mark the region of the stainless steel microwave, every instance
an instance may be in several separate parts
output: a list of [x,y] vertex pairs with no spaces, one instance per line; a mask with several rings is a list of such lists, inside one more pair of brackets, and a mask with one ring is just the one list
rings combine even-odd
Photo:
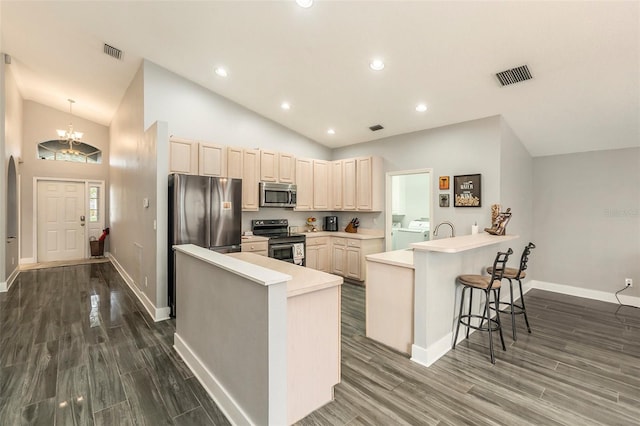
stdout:
[[296,196],[297,188],[295,184],[289,184],[266,182],[259,182],[259,189],[260,207],[288,207],[292,208],[296,206]]

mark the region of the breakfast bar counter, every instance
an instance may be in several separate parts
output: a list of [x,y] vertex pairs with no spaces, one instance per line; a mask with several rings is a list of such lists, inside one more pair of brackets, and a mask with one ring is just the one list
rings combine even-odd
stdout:
[[504,251],[520,236],[514,235],[497,236],[484,233],[422,242],[412,244],[415,273],[414,302],[414,337],[411,352],[411,360],[429,366],[451,349],[459,306],[455,306],[460,299],[456,296],[460,289],[456,281],[457,276],[463,274],[483,274],[494,259],[497,251]]

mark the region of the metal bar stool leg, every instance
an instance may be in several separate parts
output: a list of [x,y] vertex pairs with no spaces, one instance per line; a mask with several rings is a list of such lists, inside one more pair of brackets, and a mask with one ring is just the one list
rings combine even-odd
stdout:
[[[470,289],[469,304],[468,315],[469,315],[468,319],[469,323],[471,322],[472,306],[473,295],[473,291],[474,290]],[[466,338],[469,338],[469,334],[470,328],[471,327],[467,326],[466,333]]]
[[512,326],[512,330],[513,340],[516,341],[517,339],[516,332],[515,309],[513,291],[513,286],[512,281],[509,277],[508,279],[510,286],[510,310]]
[[[456,349],[455,348],[457,341],[460,326],[462,318],[462,315],[464,303],[464,295],[467,288],[467,287],[463,286],[461,295],[460,304],[459,314],[458,319],[458,323],[456,327],[455,337],[453,342],[452,349]],[[468,332],[469,326],[468,328],[467,326],[467,334]]]
[[528,332],[529,333],[531,333],[531,330],[528,319],[525,305],[523,292],[522,288],[522,284],[520,279],[516,280],[518,281],[520,292],[521,297],[520,297],[523,315],[524,317]]
[[[490,294],[489,290],[485,290],[486,300],[485,306],[484,313],[488,322],[489,345],[490,355],[491,364],[495,364],[495,359],[493,347],[492,332],[492,328],[490,318]],[[485,317],[483,317],[482,322],[484,321]]]
[[494,290],[494,298],[496,314],[496,320],[498,324],[498,328],[500,336],[503,351],[506,351],[506,347],[504,341],[503,333],[501,325],[499,306],[499,292],[500,294],[499,288],[498,290]]

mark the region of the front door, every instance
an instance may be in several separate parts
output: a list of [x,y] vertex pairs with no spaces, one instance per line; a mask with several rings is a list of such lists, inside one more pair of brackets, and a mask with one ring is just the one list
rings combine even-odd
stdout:
[[88,243],[85,237],[85,184],[81,182],[47,181],[38,181],[37,228],[37,262],[81,259],[85,258]]

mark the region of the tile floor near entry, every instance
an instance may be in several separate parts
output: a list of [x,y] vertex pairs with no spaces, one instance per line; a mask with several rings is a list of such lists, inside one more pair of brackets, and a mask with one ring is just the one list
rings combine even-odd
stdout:
[[[518,342],[511,342],[510,320],[504,321],[507,352],[497,349],[495,367],[488,360],[486,333],[476,333],[427,369],[410,361],[407,357],[364,337],[364,288],[345,283],[342,301],[342,381],[335,389],[336,399],[298,423],[302,425],[461,425],[640,425],[640,309],[534,290],[526,295],[533,334],[528,335],[518,317]],[[110,263],[60,267],[22,272],[8,293],[0,293],[0,425],[226,425],[225,418],[171,347],[175,321],[153,323]]]

